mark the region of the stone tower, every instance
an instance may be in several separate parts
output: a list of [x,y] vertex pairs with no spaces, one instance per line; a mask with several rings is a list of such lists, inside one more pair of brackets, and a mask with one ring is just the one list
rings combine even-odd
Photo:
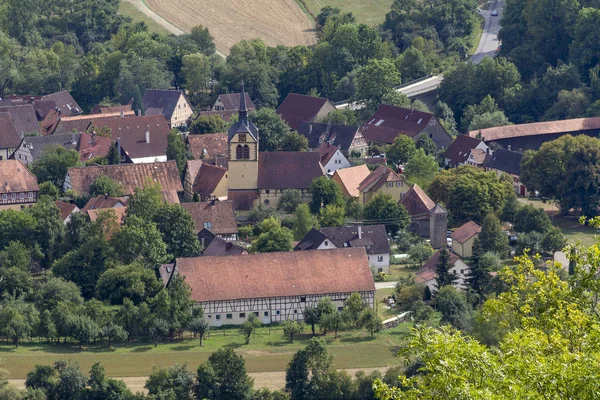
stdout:
[[446,238],[447,236],[448,218],[447,213],[439,204],[435,204],[437,205],[430,211],[430,216],[429,220],[430,224],[430,243],[433,248],[440,248],[446,246],[447,244]]
[[244,190],[258,190],[258,168],[259,146],[259,132],[257,127],[253,123],[248,120],[244,87],[242,82],[240,98],[240,105],[238,122],[232,125],[228,132],[228,155],[229,191]]

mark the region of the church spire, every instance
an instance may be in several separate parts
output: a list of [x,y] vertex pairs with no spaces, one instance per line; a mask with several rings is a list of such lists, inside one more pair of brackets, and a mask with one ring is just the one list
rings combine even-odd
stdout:
[[240,102],[239,117],[239,121],[243,123],[244,125],[248,126],[247,110],[245,97],[244,84],[243,80],[242,79],[241,87]]

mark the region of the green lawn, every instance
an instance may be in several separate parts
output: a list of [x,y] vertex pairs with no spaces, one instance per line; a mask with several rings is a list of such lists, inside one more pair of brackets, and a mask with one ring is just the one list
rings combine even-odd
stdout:
[[[167,367],[176,363],[187,364],[194,371],[211,353],[222,347],[229,347],[245,357],[249,372],[265,372],[284,371],[294,353],[305,346],[311,337],[307,325],[306,333],[298,337],[293,344],[283,337],[281,328],[260,328],[249,345],[245,345],[243,337],[238,334],[236,329],[214,330],[205,340],[204,347],[200,347],[197,340],[190,339],[168,342],[155,347],[150,344],[120,344],[109,350],[104,347],[92,346],[79,350],[75,345],[51,345],[36,343],[24,343],[17,349],[5,343],[0,344],[0,358],[4,368],[8,369],[12,379],[22,379],[37,364],[49,365],[60,359],[78,361],[84,371],[88,371],[93,363],[100,362],[104,365],[109,376],[122,377],[149,376],[154,366]],[[363,331],[341,332],[338,340],[334,340],[333,335],[328,334],[326,338],[338,368],[365,368],[395,366],[401,364],[401,359],[397,355],[402,338],[409,332],[410,324],[404,324],[398,327],[378,333],[373,339]]]
[[140,12],[134,5],[126,1],[121,0],[119,6],[119,13],[124,16],[129,17],[135,22],[143,22],[147,25],[150,32],[167,35],[169,32],[159,24],[153,20],[149,17]]
[[390,11],[392,0],[298,0],[302,8],[307,8],[309,13],[315,17],[319,14],[321,9],[327,5],[340,8],[343,12],[352,12],[359,23],[363,23],[374,26],[384,22],[386,14]]
[[419,269],[413,269],[407,268],[407,265],[403,264],[396,264],[394,265],[390,265],[390,273],[387,277],[386,281],[397,281],[401,278],[407,277],[412,274],[414,275]]

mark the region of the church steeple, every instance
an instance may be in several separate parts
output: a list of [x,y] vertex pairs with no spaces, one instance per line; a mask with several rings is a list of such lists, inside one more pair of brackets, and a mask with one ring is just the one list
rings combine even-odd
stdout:
[[240,98],[240,105],[238,113],[238,121],[232,125],[229,129],[228,134],[228,139],[231,143],[237,133],[245,133],[251,135],[254,141],[258,142],[259,137],[259,133],[258,129],[248,118],[248,112],[246,104],[244,84],[242,79]]
[[245,96],[244,83],[242,79],[241,88],[240,100],[239,117],[239,121],[244,123],[244,125],[248,126],[247,110]]

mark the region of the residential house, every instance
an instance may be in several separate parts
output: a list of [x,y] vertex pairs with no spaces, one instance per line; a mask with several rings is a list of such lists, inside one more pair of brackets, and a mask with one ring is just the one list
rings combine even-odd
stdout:
[[[233,202],[229,201],[217,201],[213,200],[208,202],[192,203],[181,203],[182,207],[189,212],[194,221],[196,234],[198,234],[205,229],[217,236],[226,241],[232,241],[237,240],[238,228],[233,206]],[[206,248],[208,244],[203,241],[200,236],[200,240]]]
[[0,160],[7,160],[14,152],[19,147],[21,140],[21,138],[9,113],[0,113]]
[[173,266],[166,266],[160,270],[163,283],[168,287],[174,275],[182,276],[191,289],[191,299],[204,310],[204,318],[213,326],[242,324],[250,314],[255,314],[261,322],[266,324],[282,322],[288,320],[304,320],[303,311],[307,308],[316,306],[319,300],[329,296],[339,311],[343,308],[345,302],[352,293],[359,293],[367,306],[374,308],[375,286],[364,248],[345,248],[325,251],[305,251],[236,255],[225,257],[215,257],[203,256],[192,258],[177,258]]
[[160,184],[163,196],[167,203],[179,203],[179,196],[183,196],[183,187],[179,175],[179,171],[175,161],[139,164],[102,165],[83,167],[73,167],[68,169],[63,189],[65,190],[72,190],[77,196],[89,195],[89,189],[94,180],[101,175],[105,175],[120,184],[124,191],[124,196],[129,196],[134,193],[135,189],[139,187],[143,187],[147,182]]
[[528,196],[529,193],[525,185],[520,182],[521,162],[523,157],[523,153],[501,149],[497,149],[490,155],[486,159],[484,163],[484,168],[488,171],[494,171],[500,175],[504,173],[508,174],[512,179],[513,187],[517,195],[522,196]]
[[384,272],[389,273],[390,257],[390,248],[386,229],[384,225],[371,225],[367,226],[324,227],[319,230],[314,228],[309,231],[295,247],[294,251],[315,250],[323,250],[349,248],[363,247],[366,251],[369,264],[375,272]]
[[219,166],[208,164],[201,160],[188,160],[186,166],[184,178],[184,196],[186,200],[192,200],[196,194],[200,201],[209,201],[215,198],[226,201],[228,193],[228,187],[229,181],[227,169]]
[[364,137],[358,125],[348,125],[325,123],[302,121],[298,130],[298,133],[306,137],[308,141],[308,149],[315,150],[319,149],[322,144],[327,142],[339,148],[346,157],[350,157],[354,153],[360,153],[359,157],[367,155],[368,149],[368,144]]
[[439,248],[444,246],[448,243],[446,239],[448,220],[447,213],[440,205],[435,203],[416,183],[402,198],[399,202],[406,208],[411,218],[410,230],[417,235],[429,239],[430,243],[433,248]]
[[12,105],[24,105],[31,104],[33,107],[38,121],[44,120],[48,113],[54,110],[58,110],[65,116],[73,116],[81,114],[83,111],[67,90],[62,91],[42,96],[20,95],[9,95],[6,100]]
[[523,152],[526,150],[538,150],[543,143],[555,140],[565,135],[569,134],[574,136],[582,134],[592,137],[597,137],[600,133],[600,117],[582,118],[555,121],[551,121],[523,124],[502,126],[470,131],[468,136],[479,138],[489,145],[493,143],[498,147],[509,150]]
[[[435,271],[439,262],[440,250],[438,250],[425,264],[416,274],[415,280],[417,283],[421,283],[427,286],[431,292],[437,291],[437,275]],[[467,280],[470,271],[470,267],[457,255],[449,251],[449,262],[450,268],[448,272],[456,274],[457,280],[452,284],[455,288],[463,290],[467,289],[468,285]]]
[[[80,154],[80,158],[83,163],[97,157],[105,157],[109,154],[110,149],[116,142],[111,138],[100,136],[94,132],[88,133],[84,132],[79,135],[79,140],[77,150]],[[120,149],[120,144],[118,144],[118,145]]]
[[30,104],[23,104],[21,105],[16,105],[0,107],[0,113],[6,113],[10,114],[18,134],[22,138],[30,134],[39,135],[41,132],[39,123],[37,120],[33,106]]
[[37,202],[39,189],[36,177],[31,173],[23,163],[17,160],[0,160],[0,211],[8,209],[19,210],[30,207]]
[[71,216],[72,214],[80,211],[79,207],[78,207],[74,204],[61,201],[56,201],[56,204],[59,209],[61,219],[65,225],[71,220]]
[[188,153],[192,155],[195,160],[201,160],[206,163],[215,165],[227,168],[228,164],[227,162],[228,146],[228,138],[226,133],[216,133],[212,134],[192,135],[187,135],[186,140]]
[[180,127],[186,127],[188,119],[192,116],[193,112],[191,105],[182,91],[174,90],[161,90],[147,89],[144,94],[143,101],[146,116],[153,116],[162,115],[166,118],[171,128]]
[[481,231],[481,227],[473,221],[469,221],[458,228],[451,234],[452,244],[452,249],[461,257],[467,258],[473,256],[473,245],[474,241],[478,236]]
[[120,140],[121,154],[125,162],[131,162],[135,164],[161,162],[167,161],[166,151],[168,144],[168,136],[170,128],[165,118],[161,115],[148,116],[112,117],[93,121],[89,129],[96,130],[109,130],[113,140]]
[[391,195],[394,200],[398,202],[406,192],[410,189],[409,185],[405,182],[403,177],[399,175],[386,166],[381,166],[372,172],[359,184],[358,189],[360,193],[360,200],[363,205],[366,205],[377,193],[385,193]]
[[124,114],[128,114],[133,111],[131,103],[123,105],[116,105],[108,106],[97,104],[99,105],[94,106],[90,113],[91,114],[112,114],[119,113],[123,112]]
[[117,208],[126,208],[128,199],[127,197],[113,197],[106,195],[98,195],[89,199],[85,206],[82,208],[82,212],[86,213],[90,210],[104,209]]
[[121,207],[119,208],[100,208],[87,210],[87,215],[90,221],[95,222],[101,215],[106,214],[111,214],[114,216],[115,220],[119,226],[123,225],[127,211],[127,207]]
[[[211,109],[211,111],[231,111],[237,113],[239,109],[240,99],[240,93],[229,93],[227,94],[220,94],[217,98],[214,104]],[[257,110],[249,95],[244,92],[247,111],[250,112]]]
[[128,117],[136,115],[133,111],[123,112],[125,111],[109,114],[97,114],[70,116],[63,115],[60,110],[51,110],[40,124],[41,126],[41,135],[54,135],[78,133],[82,133],[88,131],[94,121],[97,122],[108,118],[121,117]]
[[452,141],[452,138],[434,115],[430,113],[384,104],[381,104],[375,114],[366,121],[362,128],[363,135],[370,145],[387,145],[392,144],[399,135],[405,135],[410,137],[416,142],[423,136],[429,137],[436,145],[438,149],[443,149],[448,148]]
[[346,198],[351,198],[357,201],[362,201],[360,197],[361,193],[358,188],[360,185],[371,173],[367,165],[363,164],[335,171],[331,179],[340,186],[342,193]]
[[327,99],[318,97],[290,93],[279,106],[276,112],[292,129],[298,131],[303,122],[316,122],[321,120],[327,116],[332,111],[336,110],[335,106]]
[[229,256],[247,254],[249,253],[245,248],[230,241],[225,240],[213,233],[207,229],[202,229],[198,234],[199,240],[203,248],[202,255],[205,256]]
[[489,149],[487,145],[482,140],[465,135],[458,135],[443,154],[445,165],[452,168],[464,165],[468,165],[481,166]]
[[59,146],[69,150],[75,150],[79,152],[81,161],[84,162],[96,157],[105,157],[108,153],[110,146],[114,143],[111,139],[91,134],[74,134],[26,137],[22,141],[11,157],[13,159],[19,160],[27,165],[32,162],[40,158],[47,147]]
[[342,169],[351,167],[351,164],[348,160],[343,154],[338,147],[337,147],[326,142],[321,145],[321,146],[318,150],[320,157],[320,162],[324,169],[328,175],[332,175],[336,171]]

